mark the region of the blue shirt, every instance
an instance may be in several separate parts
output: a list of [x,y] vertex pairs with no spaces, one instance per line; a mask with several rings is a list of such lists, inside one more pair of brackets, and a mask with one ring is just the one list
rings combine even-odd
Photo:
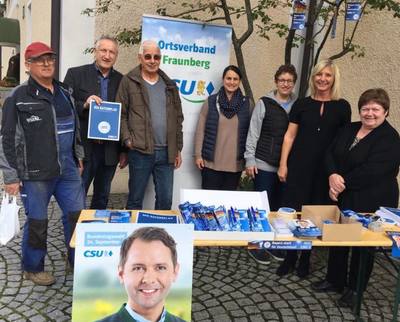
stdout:
[[[126,303],[125,308],[130,315],[133,319],[139,322],[151,322],[140,315],[130,308],[128,304],[127,305]],[[157,322],[164,322],[165,320],[166,313],[166,309],[164,308],[160,318]]]
[[47,97],[55,108],[56,117],[64,117],[73,115],[71,103],[64,93],[62,91],[57,83],[53,81],[53,92],[41,85],[34,79],[32,78],[33,82],[40,93]]

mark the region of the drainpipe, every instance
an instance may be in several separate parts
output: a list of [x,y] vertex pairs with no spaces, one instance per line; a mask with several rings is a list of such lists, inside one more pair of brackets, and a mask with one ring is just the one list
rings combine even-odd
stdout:
[[61,18],[61,0],[52,0],[51,3],[51,47],[55,52],[56,53],[58,58],[57,63],[55,66],[55,73],[54,78],[58,80],[59,78],[59,69],[60,63],[59,59],[60,55],[60,40]]

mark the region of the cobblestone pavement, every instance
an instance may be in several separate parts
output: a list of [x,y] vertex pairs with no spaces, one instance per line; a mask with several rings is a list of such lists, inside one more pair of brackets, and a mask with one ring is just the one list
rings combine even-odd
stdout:
[[[320,249],[313,250],[312,263],[312,272],[309,279],[301,280],[296,275],[280,278],[274,274],[278,264],[274,263],[268,266],[257,264],[248,256],[246,250],[241,248],[197,247],[195,253],[192,316],[193,321],[302,321],[353,321],[354,317],[350,310],[340,308],[334,303],[338,296],[334,293],[323,293],[315,294],[311,291],[310,283],[322,279],[325,273],[326,250]],[[0,247],[0,321],[30,321],[34,322],[49,321],[69,321],[71,314],[73,275],[66,272],[64,256],[65,248],[62,239],[62,230],[60,220],[60,210],[52,200],[49,210],[49,220],[48,256],[46,260],[46,269],[57,277],[57,283],[50,287],[36,286],[31,282],[22,279],[20,269],[20,236],[16,238],[5,247]],[[370,282],[363,303],[362,315],[366,321],[390,321],[394,295],[393,293],[395,285],[394,270],[384,258],[378,256]],[[123,195],[112,195],[110,208],[119,208],[126,203]],[[21,221],[24,217],[22,209],[20,213]]]

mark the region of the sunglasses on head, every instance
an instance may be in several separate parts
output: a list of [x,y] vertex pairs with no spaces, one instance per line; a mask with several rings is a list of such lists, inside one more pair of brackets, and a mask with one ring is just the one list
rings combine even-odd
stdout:
[[145,54],[144,56],[143,54],[144,59],[147,60],[151,60],[152,58],[156,61],[159,61],[161,59],[161,55],[157,54],[153,55],[149,54]]

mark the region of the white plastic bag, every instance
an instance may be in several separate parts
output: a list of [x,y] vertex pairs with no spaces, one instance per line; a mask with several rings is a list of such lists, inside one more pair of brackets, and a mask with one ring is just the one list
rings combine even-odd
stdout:
[[20,225],[19,220],[18,213],[20,206],[18,206],[16,200],[16,196],[12,196],[10,197],[8,193],[3,193],[3,195],[0,212],[0,244],[4,245],[20,232]]

